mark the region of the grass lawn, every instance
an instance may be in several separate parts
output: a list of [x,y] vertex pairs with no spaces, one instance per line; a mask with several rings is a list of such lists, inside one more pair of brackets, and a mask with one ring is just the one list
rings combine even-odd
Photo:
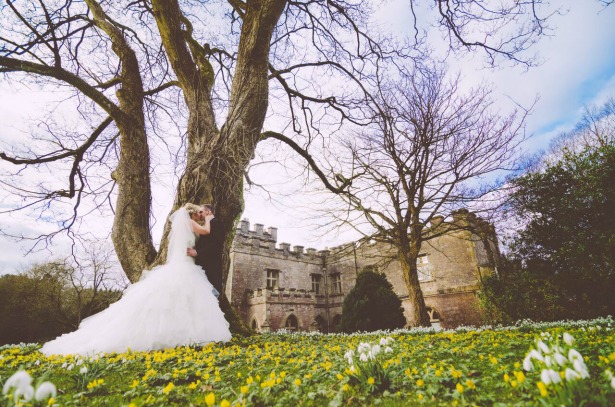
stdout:
[[0,405],[47,406],[262,406],[268,405],[296,406],[380,405],[384,406],[455,405],[502,406],[584,405],[615,406],[615,321],[609,317],[595,320],[548,323],[523,322],[511,327],[460,328],[456,330],[437,332],[419,329],[348,335],[274,333],[234,339],[228,344],[213,344],[203,347],[185,347],[149,352],[133,352],[92,357],[46,357],[38,352],[39,344],[0,346],[0,381],[3,387]]

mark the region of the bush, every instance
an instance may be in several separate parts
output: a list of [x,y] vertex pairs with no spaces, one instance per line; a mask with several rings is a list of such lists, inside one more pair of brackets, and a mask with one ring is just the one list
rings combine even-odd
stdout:
[[406,322],[400,300],[394,292],[392,286],[387,280],[384,274],[374,272],[370,270],[365,270],[358,277],[355,287],[349,292],[344,301],[342,313],[341,330],[348,333],[360,331],[374,331],[382,329],[393,329],[405,327]]

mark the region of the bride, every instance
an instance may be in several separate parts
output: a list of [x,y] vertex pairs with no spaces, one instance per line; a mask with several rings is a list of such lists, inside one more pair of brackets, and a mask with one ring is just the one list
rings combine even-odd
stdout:
[[231,338],[228,324],[202,268],[194,264],[194,259],[186,255],[186,248],[194,246],[196,235],[209,233],[208,224],[204,227],[197,223],[199,206],[187,204],[172,214],[167,260],[165,264],[144,272],[140,280],[126,289],[122,298],[101,312],[83,320],[76,331],[62,335],[42,346],[41,352],[47,355],[56,354],[88,354],[154,350],[190,344],[201,344],[218,341],[228,342]]

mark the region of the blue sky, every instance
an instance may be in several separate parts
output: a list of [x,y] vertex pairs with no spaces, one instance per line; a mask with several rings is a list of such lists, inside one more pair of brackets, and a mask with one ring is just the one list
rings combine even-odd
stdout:
[[[596,0],[577,1],[567,0],[556,3],[565,13],[550,20],[555,32],[552,37],[543,39],[534,49],[544,61],[541,65],[525,71],[523,67],[501,65],[497,70],[484,69],[482,55],[468,55],[449,61],[450,68],[460,70],[464,82],[469,86],[480,83],[492,84],[495,96],[503,106],[510,106],[510,98],[523,105],[529,106],[536,96],[540,98],[527,122],[528,132],[532,135],[524,145],[524,149],[531,153],[548,147],[550,140],[562,132],[571,129],[578,121],[585,105],[595,104],[600,105],[609,97],[615,97],[615,6],[603,9]],[[246,211],[243,216],[255,223],[278,227],[278,241],[320,249],[342,243],[344,239],[334,235],[320,236],[320,232],[311,228],[305,212],[299,205],[276,206],[257,194],[248,193],[246,197]],[[4,141],[19,136],[18,128],[27,132],[29,118],[28,109],[37,109],[46,103],[46,95],[32,94],[22,88],[17,92],[0,83],[0,139]],[[23,258],[24,246],[0,237],[0,274],[14,271],[17,266],[49,258],[49,252],[39,253],[27,258]],[[408,1],[387,1],[379,12],[380,20],[400,31],[410,30]],[[18,229],[39,231],[47,227],[43,222],[16,215],[0,214],[0,226]],[[167,215],[169,206],[162,202],[156,217],[160,219]],[[160,222],[154,229],[154,235],[159,236],[161,227]],[[64,250],[60,245],[58,253]]]

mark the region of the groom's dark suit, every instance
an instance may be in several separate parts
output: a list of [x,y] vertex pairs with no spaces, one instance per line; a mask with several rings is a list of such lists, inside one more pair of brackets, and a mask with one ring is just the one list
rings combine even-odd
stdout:
[[210,220],[210,233],[207,235],[200,235],[196,242],[195,247],[197,254],[195,263],[203,268],[209,281],[219,293],[222,293],[222,254],[223,238],[220,224],[215,217]]

